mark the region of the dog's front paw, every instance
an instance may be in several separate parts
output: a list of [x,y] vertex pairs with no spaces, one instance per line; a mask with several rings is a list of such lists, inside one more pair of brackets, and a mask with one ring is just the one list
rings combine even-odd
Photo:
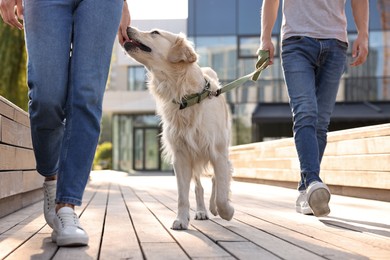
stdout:
[[209,219],[206,211],[197,211],[195,215],[195,218],[193,219],[198,220],[207,220]]
[[216,206],[215,202],[210,201],[210,204],[209,209],[211,213],[215,216],[219,215],[218,214],[217,206]]
[[177,219],[175,220],[172,225],[171,229],[176,230],[186,230],[188,229],[189,221],[188,219],[182,220],[184,219]]
[[229,221],[233,218],[234,212],[235,211],[233,207],[229,204],[231,203],[226,203],[218,205],[218,213],[222,219],[228,220]]

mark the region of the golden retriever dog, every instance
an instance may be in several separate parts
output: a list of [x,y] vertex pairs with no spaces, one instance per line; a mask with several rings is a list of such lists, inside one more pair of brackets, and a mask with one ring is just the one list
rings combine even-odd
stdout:
[[162,134],[163,152],[172,162],[177,180],[178,194],[178,211],[177,216],[172,225],[172,229],[179,230],[187,230],[190,219],[189,191],[192,178],[195,183],[195,194],[197,206],[195,216],[195,220],[207,220],[208,216],[204,201],[204,191],[199,178],[210,163],[213,168],[212,189],[209,208],[211,213],[215,216],[219,214],[224,220],[231,220],[235,209],[230,205],[229,195],[232,170],[228,156],[228,150],[230,139],[230,117],[224,96],[212,96],[194,105],[181,109],[179,104],[187,97],[193,94],[202,92],[206,85],[215,93],[220,87],[217,75],[211,68],[201,68],[197,63],[197,56],[192,45],[183,34],[174,34],[163,30],[141,31],[135,28],[129,27],[127,31],[130,40],[124,44],[125,51],[133,58],[144,65],[148,71],[149,80],[148,87],[152,95],[156,99],[157,111],[162,121]]

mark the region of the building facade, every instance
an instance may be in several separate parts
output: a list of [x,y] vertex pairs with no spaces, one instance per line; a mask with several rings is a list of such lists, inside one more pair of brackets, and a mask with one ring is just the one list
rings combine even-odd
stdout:
[[[222,85],[232,81],[253,71],[256,61],[256,51],[259,46],[261,0],[188,0],[188,20],[172,21],[167,24],[162,21],[152,21],[140,23],[141,29],[163,28],[175,32],[183,31],[194,44],[199,56],[200,66],[210,66],[217,72]],[[146,90],[144,68],[135,62],[129,62],[129,58],[125,58],[121,49],[117,48],[117,59],[114,63],[111,78],[111,89],[106,93],[105,110],[113,115],[113,144],[114,150],[113,167],[118,170],[159,170],[170,169],[170,165],[163,162],[159,150],[159,120],[154,114],[154,102]],[[336,105],[329,130],[334,130],[390,122],[390,1],[382,0],[370,0],[369,47],[369,56],[365,65],[358,67],[348,67],[342,79]],[[233,124],[232,144],[236,145],[259,141],[292,136],[292,122],[279,54],[280,46],[281,9],[273,31],[273,39],[276,49],[274,64],[266,69],[257,82],[248,82],[225,94],[232,114]],[[351,46],[357,35],[350,6],[350,1],[347,1],[347,8],[349,47],[348,55],[351,60]]]

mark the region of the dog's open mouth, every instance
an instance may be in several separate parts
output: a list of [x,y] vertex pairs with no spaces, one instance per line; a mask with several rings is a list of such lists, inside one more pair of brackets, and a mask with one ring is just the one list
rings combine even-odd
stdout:
[[150,52],[152,51],[151,48],[136,40],[130,38],[130,40],[124,43],[124,47],[126,51],[129,51],[135,48],[137,48],[141,49],[141,50],[146,52]]

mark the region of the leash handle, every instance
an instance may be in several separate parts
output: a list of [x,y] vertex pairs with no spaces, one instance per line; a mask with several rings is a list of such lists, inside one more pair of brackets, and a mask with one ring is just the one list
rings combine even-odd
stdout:
[[258,50],[258,60],[255,67],[256,67],[256,70],[251,78],[252,81],[257,81],[261,73],[264,69],[268,67],[270,59],[269,56],[269,51],[267,50]]

